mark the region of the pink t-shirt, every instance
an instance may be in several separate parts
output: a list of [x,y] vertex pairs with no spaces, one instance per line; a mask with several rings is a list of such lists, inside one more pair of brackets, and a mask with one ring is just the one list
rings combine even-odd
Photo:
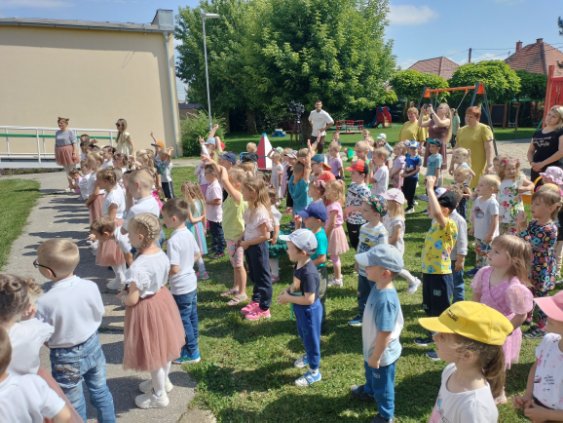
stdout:
[[337,201],[336,201],[324,206],[326,206],[327,217],[327,221],[325,224],[325,229],[328,228],[331,212],[332,212],[336,211],[336,215],[334,221],[334,228],[341,226],[342,226],[343,222],[343,212],[341,204]]
[[243,216],[245,224],[244,236],[244,240],[251,240],[260,237],[262,234],[260,228],[265,222],[270,233],[273,229],[273,226],[271,217],[269,211],[262,205],[255,209],[250,208],[250,207],[246,209]]
[[[222,189],[217,179],[208,185],[205,197],[206,202],[212,201],[218,199],[222,199]],[[214,205],[206,204],[206,216],[207,220],[214,222],[222,223],[222,204]]]
[[401,188],[403,184],[403,178],[399,175],[401,175],[401,171],[405,168],[406,159],[404,155],[394,157],[396,158],[393,161],[392,172],[398,171],[393,177],[390,182],[391,186],[395,188]]
[[342,169],[343,165],[342,158],[341,160],[340,156],[336,157],[329,156],[328,159],[328,163],[331,168],[331,170],[335,177],[338,177],[340,174],[340,169]]

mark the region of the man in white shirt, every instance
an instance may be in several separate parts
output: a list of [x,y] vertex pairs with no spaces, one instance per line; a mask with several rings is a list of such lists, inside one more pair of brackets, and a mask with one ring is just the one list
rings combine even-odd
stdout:
[[323,154],[324,143],[326,135],[326,130],[334,124],[334,120],[332,118],[327,112],[322,109],[322,101],[317,100],[315,104],[315,108],[310,114],[308,119],[312,127],[312,132],[311,136],[313,140],[313,143],[317,143],[316,147],[319,154]]

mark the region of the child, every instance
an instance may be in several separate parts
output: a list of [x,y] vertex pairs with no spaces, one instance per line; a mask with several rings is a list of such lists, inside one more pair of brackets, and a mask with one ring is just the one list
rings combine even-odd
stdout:
[[512,333],[513,327],[509,320],[497,311],[483,304],[467,301],[463,301],[453,304],[438,317],[420,318],[419,323],[426,329],[435,333],[434,337],[439,357],[449,363],[442,372],[441,385],[435,405],[428,423],[451,422],[498,422],[498,411],[494,400],[500,393],[504,385],[505,375],[502,347],[508,334]]
[[285,251],[286,247],[286,243],[279,239],[280,229],[280,224],[282,216],[276,205],[277,197],[276,192],[272,187],[269,190],[270,204],[271,202],[270,208],[273,224],[273,231],[272,231],[268,246],[269,254],[269,262],[270,266],[272,283],[276,283],[280,280],[279,269],[279,257],[282,251]]
[[471,214],[472,226],[472,230],[475,240],[475,251],[476,255],[475,264],[475,268],[467,273],[468,276],[474,276],[479,269],[487,264],[487,254],[490,249],[490,245],[492,241],[499,233],[499,205],[495,195],[498,191],[500,186],[500,181],[496,175],[482,175],[476,188],[478,195],[474,202]]
[[399,338],[404,324],[404,320],[397,292],[392,281],[404,266],[401,254],[395,247],[388,245],[377,245],[368,251],[355,256],[359,267],[365,268],[368,279],[376,282],[370,291],[363,316],[362,339],[365,376],[365,385],[352,386],[352,396],[361,399],[375,400],[378,412],[372,422],[392,422],[395,414],[395,396],[394,387],[396,364],[401,354],[402,349]]
[[520,160],[507,156],[501,156],[499,162],[499,170],[498,175],[501,181],[498,195],[500,222],[500,234],[516,234],[516,217],[519,213],[524,211],[524,206],[522,201],[521,194],[530,191],[534,190],[534,184],[526,178],[520,169]]
[[190,230],[194,236],[201,254],[197,260],[198,270],[197,275],[199,280],[208,280],[209,276],[206,270],[203,258],[208,252],[205,234],[205,208],[204,203],[205,201],[202,193],[198,186],[193,182],[188,181],[183,184],[181,188],[184,199],[189,204],[188,213],[188,218],[186,221],[186,225]]
[[437,186],[442,186],[441,169],[443,159],[441,153],[440,155],[441,144],[440,140],[434,139],[427,139],[427,144],[429,151],[430,155],[428,157],[426,176],[431,176],[436,178]]
[[[396,188],[391,188],[382,195],[386,202],[386,213],[383,217],[382,221],[388,234],[388,243],[397,248],[402,255],[404,255],[405,247],[404,243],[405,223],[405,212],[404,208],[405,198],[402,192]],[[420,279],[416,278],[406,269],[402,269],[399,276],[407,280],[408,284],[408,293],[414,295],[421,283]]]
[[56,423],[64,423],[71,422],[71,412],[64,402],[39,376],[32,374],[20,376],[7,371],[13,354],[9,337],[5,329],[0,328],[0,419],[4,422],[25,422],[42,423],[44,418],[51,419]]
[[336,128],[334,132],[332,137],[331,142],[333,142],[340,146],[341,145],[340,138],[340,129],[338,128]]
[[336,179],[343,179],[344,177],[343,168],[343,164],[342,160],[340,156],[340,145],[337,143],[331,143],[329,147],[329,154],[327,160],[330,167],[331,172],[332,172]]
[[354,151],[355,153],[356,159],[355,161],[361,160],[365,162],[367,166],[369,163],[368,155],[372,149],[368,143],[367,141],[358,141],[355,145]]
[[293,292],[290,287],[278,296],[278,304],[292,303],[297,325],[298,333],[304,345],[306,354],[295,361],[294,366],[298,368],[310,367],[308,371],[294,382],[297,386],[306,387],[320,381],[322,377],[319,369],[321,356],[320,345],[320,336],[323,307],[319,299],[320,278],[315,265],[310,257],[316,251],[317,243],[315,236],[312,232],[306,229],[298,229],[288,236],[282,235],[280,238],[288,243],[287,251],[290,261],[295,263],[293,276],[294,280],[292,287],[298,286]]
[[38,247],[37,256],[34,265],[43,276],[53,282],[53,287],[37,300],[37,317],[54,327],[54,333],[46,343],[50,350],[51,369],[53,378],[57,381],[71,403],[83,420],[87,421],[85,397],[81,386],[84,380],[89,390],[91,403],[96,409],[99,422],[116,422],[113,399],[106,383],[105,358],[97,333],[104,313],[104,306],[97,284],[74,275],[74,271],[79,262],[79,250],[75,243],[67,239],[52,239],[44,242]]
[[271,156],[272,161],[272,165],[270,183],[274,189],[276,198],[273,204],[277,204],[283,198],[282,191],[282,178],[284,173],[284,169],[281,163],[282,157],[280,153],[276,152]]
[[469,185],[472,179],[476,176],[470,165],[471,159],[471,151],[462,147],[458,147],[453,150],[452,156],[452,160],[450,165],[449,172],[452,175],[454,175],[455,171],[459,169],[464,169],[468,170],[469,174],[466,181]]
[[151,372],[151,379],[140,383],[139,390],[144,393],[135,397],[135,404],[140,408],[164,408],[170,403],[167,394],[173,387],[168,378],[172,360],[180,356],[185,336],[179,311],[169,291],[165,286],[168,279],[170,267],[169,259],[157,244],[161,228],[157,217],[150,213],[137,214],[129,223],[129,232],[131,243],[140,253],[128,270],[126,287],[121,294],[122,302],[126,307],[124,329],[124,349],[123,368]]
[[[426,184],[429,200],[429,212],[432,219],[432,225],[425,238],[422,254],[423,292],[423,309],[428,316],[439,316],[445,309],[449,307],[453,289],[453,281],[451,263],[451,252],[457,240],[458,232],[456,224],[450,217],[457,205],[459,199],[455,193],[447,192],[437,198],[434,190],[436,181],[436,176],[426,176]],[[434,342],[428,334],[426,337],[415,339],[415,343],[420,346],[426,346]],[[426,355],[433,360],[437,359],[436,351],[431,351]]]
[[393,151],[393,147],[387,142],[387,135],[384,133],[379,133],[377,137],[375,143],[375,147],[378,148],[384,148],[390,155]]
[[370,196],[370,190],[366,182],[369,171],[367,166],[364,160],[358,160],[349,167],[345,169],[351,172],[351,182],[348,188],[346,197],[345,210],[346,223],[350,244],[354,249],[358,249],[360,227],[366,223],[362,213],[364,199]]
[[391,187],[400,189],[403,184],[403,172],[405,167],[406,153],[407,149],[404,142],[399,142],[394,146],[393,151],[394,156],[392,167],[389,174],[390,182]]
[[272,294],[272,283],[269,262],[269,256],[267,243],[270,238],[270,233],[273,229],[268,192],[266,184],[260,176],[247,177],[242,184],[242,194],[249,207],[244,213],[244,222],[245,226],[243,240],[238,243],[245,251],[245,255],[249,270],[250,279],[254,282],[252,301],[246,306],[242,308],[241,312],[247,320],[256,321],[262,319],[267,319],[271,317],[270,309]]
[[402,190],[407,201],[407,208],[405,212],[407,215],[415,212],[414,205],[415,207],[415,194],[418,183],[419,172],[422,164],[422,159],[418,153],[419,143],[416,141],[407,141],[406,144],[408,152],[405,158],[405,168],[403,174],[403,185]]
[[[556,248],[555,252],[557,264],[556,277],[560,276],[563,260],[563,206],[558,213],[558,232]],[[561,191],[563,188],[563,169],[555,166],[551,166],[547,168],[545,172],[541,172],[540,175],[544,183],[551,183],[557,185]],[[556,283],[561,284],[561,279]]]
[[380,194],[384,193],[387,189],[389,184],[389,169],[386,163],[389,155],[388,151],[384,148],[381,147],[374,150],[373,155],[373,161],[374,169],[373,174],[371,178],[372,183],[371,192],[373,194]]
[[529,373],[525,394],[514,398],[514,405],[523,410],[525,416],[535,422],[550,422],[563,421],[563,405],[561,399],[563,395],[563,373],[561,363],[561,356],[563,349],[563,292],[559,292],[553,296],[533,299],[547,317],[547,333],[535,351],[536,360]]
[[114,169],[118,169],[122,171],[122,175],[129,170],[129,160],[127,156],[122,153],[117,153],[117,152],[113,155],[113,159]]
[[311,200],[308,194],[308,187],[310,180],[311,170],[312,170],[311,166],[310,153],[304,156],[306,157],[298,157],[296,162],[293,166],[293,173],[289,179],[288,184],[288,190],[291,196],[293,204],[293,215],[296,216],[298,212],[306,208]]
[[171,172],[172,168],[172,164],[171,160],[173,148],[164,148],[159,151],[158,156],[159,159],[157,163],[155,160],[155,165],[157,165],[157,170],[160,176],[161,187],[166,199],[171,199],[175,197],[174,192],[172,176]]
[[[487,305],[500,312],[509,319],[514,329],[512,333],[508,336],[503,347],[506,368],[510,369],[512,363],[518,362],[522,339],[522,333],[520,327],[533,307],[533,297],[529,289],[524,285],[528,283],[528,276],[531,257],[531,247],[522,240],[512,235],[501,235],[493,240],[488,256],[490,265],[479,270],[472,283],[473,293],[473,300]],[[497,403],[506,403],[506,397],[503,389],[501,395],[495,399]]]
[[[360,228],[359,241],[357,252],[360,253],[366,252],[375,246],[388,243],[388,234],[381,220],[386,213],[386,201],[381,195],[371,195],[365,198],[362,207],[362,214],[367,223]],[[357,327],[362,327],[362,317],[364,313],[366,303],[371,289],[375,282],[368,279],[367,273],[364,267],[357,265],[358,279],[358,313],[353,319],[348,322],[348,326]]]
[[134,203],[128,211],[127,214],[126,219],[122,227],[122,233],[126,233],[128,229],[128,224],[136,215],[144,213],[152,213],[157,219],[160,215],[160,207],[152,193],[153,179],[146,169],[139,169],[129,174],[127,188],[134,201]]
[[86,190],[89,194],[89,196],[85,203],[89,210],[89,223],[91,224],[97,220],[102,214],[102,207],[104,199],[104,192],[97,187],[97,181],[96,174],[103,160],[101,155],[97,153],[90,153],[86,161],[88,168],[92,171],[92,175],[90,176]]
[[197,279],[193,267],[195,262],[200,256],[199,248],[192,233],[187,229],[185,222],[188,217],[189,205],[185,200],[172,200],[166,202],[162,209],[163,223],[173,231],[167,242],[167,255],[170,262],[169,280],[170,290],[178,308],[185,332],[185,342],[180,355],[174,362],[175,364],[196,363],[201,360],[198,341],[197,285]]
[[455,190],[460,196],[460,200],[457,209],[458,213],[466,220],[466,209],[467,201],[472,195],[472,191],[469,185],[468,179],[471,180],[471,169],[469,168],[458,167],[454,172],[454,184],[452,184],[451,189]]
[[[531,211],[533,220],[527,225],[524,213],[520,213],[517,218],[518,236],[532,244],[532,254],[530,280],[532,286],[531,290],[535,297],[542,297],[547,296],[549,291],[553,289],[556,278],[556,268],[555,247],[558,230],[554,221],[561,206],[561,195],[557,192],[549,189],[544,186],[533,194]],[[534,322],[525,337],[536,338],[543,337],[545,333],[546,317],[537,307],[534,311]]]
[[[123,234],[121,231],[121,227],[117,226],[115,219],[111,219],[108,215],[100,218],[90,226],[90,231],[94,238],[105,242],[111,239],[117,244],[124,256],[126,265],[130,266],[133,260],[132,247],[130,243],[128,234]],[[124,282],[124,278],[120,280]],[[119,287],[114,289],[121,288]]]
[[92,171],[88,165],[87,160],[84,160],[81,166],[81,175],[78,181],[78,187],[80,192],[80,196],[81,200],[86,201],[91,194],[90,188],[94,186],[90,184],[90,179],[93,175]]
[[311,157],[311,168],[312,172],[310,178],[312,182],[316,181],[323,171],[330,171],[331,167],[325,162],[325,156],[322,154],[316,154]]
[[340,256],[348,251],[349,247],[344,230],[342,226],[343,222],[343,217],[342,204],[344,200],[344,192],[345,186],[343,180],[336,180],[327,184],[324,195],[324,202],[327,214],[327,221],[325,225],[326,232],[329,242],[328,253],[333,264],[334,280],[330,282],[330,286],[343,286],[341,271],[341,265]]
[[101,170],[109,169],[114,167],[113,162],[113,155],[115,152],[115,148],[111,146],[104,146],[102,149],[102,153],[103,161],[100,167]]
[[204,168],[205,175],[208,185],[205,196],[206,206],[206,219],[208,223],[211,237],[213,254],[210,257],[214,259],[218,259],[224,257],[224,250],[226,246],[222,225],[222,188],[218,181],[217,169],[211,164],[207,164]]

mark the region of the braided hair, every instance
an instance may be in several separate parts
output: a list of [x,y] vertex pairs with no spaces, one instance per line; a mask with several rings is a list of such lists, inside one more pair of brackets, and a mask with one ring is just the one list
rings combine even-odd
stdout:
[[2,273],[0,276],[0,322],[7,323],[14,319],[18,320],[30,305],[33,299],[38,297],[41,291],[39,286],[33,278],[25,279],[15,275]]
[[133,225],[134,231],[142,235],[144,239],[142,244],[140,248],[141,250],[145,249],[150,246],[153,242],[159,238],[161,229],[159,220],[154,214],[150,213],[143,213],[135,216],[128,225]]

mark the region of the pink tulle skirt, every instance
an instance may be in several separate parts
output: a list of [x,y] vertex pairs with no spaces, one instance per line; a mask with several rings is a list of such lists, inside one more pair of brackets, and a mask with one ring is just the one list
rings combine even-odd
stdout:
[[162,287],[153,297],[142,299],[134,306],[126,308],[124,331],[124,356],[123,365],[124,369],[131,369],[139,371],[153,371],[163,367],[169,362],[179,357],[182,348],[185,342],[185,333],[177,306],[170,292],[166,287]]
[[349,249],[347,238],[344,230],[342,226],[338,226],[332,230],[329,240],[328,252],[329,256],[333,256],[340,255],[346,253]]
[[98,194],[100,195],[97,195],[93,202],[88,206],[89,210],[90,225],[102,216],[102,211],[104,199],[104,195],[102,194]]
[[123,253],[121,249],[117,243],[114,239],[110,239],[106,240],[99,239],[99,240],[96,258],[96,265],[104,267],[109,266],[113,266],[125,263],[125,258]]
[[[40,368],[38,374],[57,395],[62,399],[63,399],[66,405],[71,411],[71,423],[83,423],[83,421],[79,415],[73,407],[58,384],[54,379],[51,374],[51,373],[44,369]],[[54,420],[46,418],[44,420],[45,423],[49,423]]]
[[512,364],[518,363],[519,357],[522,341],[522,333],[521,328],[517,328],[507,337],[503,346],[503,350],[505,358],[505,369],[510,369]]
[[74,155],[75,151],[74,145],[64,145],[66,146],[55,147],[55,155],[56,163],[61,166],[72,165],[79,163],[79,155]]

